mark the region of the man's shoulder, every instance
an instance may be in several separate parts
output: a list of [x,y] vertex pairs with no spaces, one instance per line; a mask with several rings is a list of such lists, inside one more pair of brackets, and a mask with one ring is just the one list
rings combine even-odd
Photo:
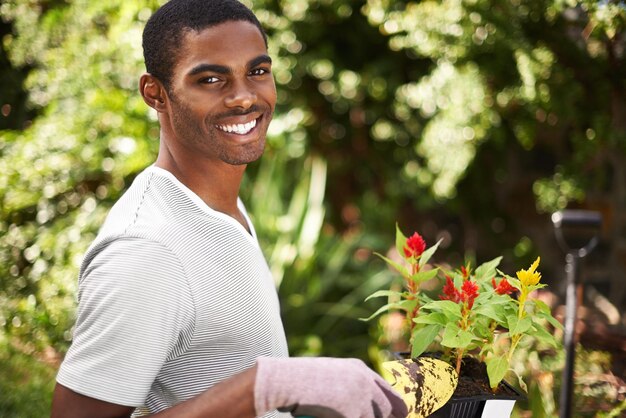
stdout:
[[131,185],[112,207],[105,221],[100,230],[100,235],[117,235],[122,234],[141,235],[143,231],[154,237],[154,231],[177,223],[182,218],[189,216],[189,212],[193,210],[194,206],[184,192],[179,188],[177,184],[153,167],[149,167],[138,175]]
[[175,211],[168,204],[168,185],[157,178],[158,174],[148,168],[138,175],[130,186],[111,208],[96,237],[88,248],[84,258],[83,266],[105,249],[123,243],[131,241],[147,249],[152,246],[158,246],[167,247],[163,238],[168,236],[167,229],[172,228],[175,223]]

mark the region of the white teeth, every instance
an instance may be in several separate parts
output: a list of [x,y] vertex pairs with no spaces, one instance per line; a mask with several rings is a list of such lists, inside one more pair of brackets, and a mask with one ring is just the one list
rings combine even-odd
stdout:
[[257,123],[256,119],[244,124],[226,125],[216,125],[217,128],[221,130],[226,132],[239,134],[244,135],[248,133],[255,127]]

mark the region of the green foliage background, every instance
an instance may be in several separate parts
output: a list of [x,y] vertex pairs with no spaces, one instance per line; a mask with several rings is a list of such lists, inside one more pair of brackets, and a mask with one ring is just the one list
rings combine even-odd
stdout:
[[[396,220],[406,232],[417,229],[431,242],[443,237],[447,262],[459,261],[467,254],[482,261],[500,254],[511,272],[542,254],[544,277],[558,283],[562,256],[551,237],[548,213],[573,205],[601,210],[611,219],[603,234],[604,264],[610,277],[626,273],[619,260],[626,233],[626,168],[625,1],[519,0],[492,1],[480,0],[408,1],[382,0],[248,0],[268,32],[279,99],[265,157],[250,167],[241,195],[248,204],[279,289],[292,354],[317,354],[376,358],[379,331],[375,325],[356,320],[376,310],[364,296],[389,285],[393,275],[371,253],[391,248]],[[154,160],[158,145],[157,119],[137,94],[137,80],[142,71],[141,31],[152,10],[164,2],[154,0],[1,0],[0,124],[0,346],[8,348],[1,364],[20,364],[19,353],[50,359],[68,349],[74,317],[77,263],[111,206],[138,172]],[[618,305],[624,294],[608,292]]]

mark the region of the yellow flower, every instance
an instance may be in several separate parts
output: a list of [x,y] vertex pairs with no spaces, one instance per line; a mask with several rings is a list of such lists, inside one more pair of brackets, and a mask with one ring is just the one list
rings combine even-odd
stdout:
[[537,268],[540,261],[540,257],[538,257],[528,270],[521,270],[517,272],[517,278],[519,279],[523,286],[531,286],[535,285],[540,282],[541,277],[541,273],[536,271]]

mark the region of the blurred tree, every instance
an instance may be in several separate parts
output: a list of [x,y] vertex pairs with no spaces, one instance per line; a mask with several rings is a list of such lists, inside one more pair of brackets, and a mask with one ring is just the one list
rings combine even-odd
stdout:
[[[29,71],[29,67],[19,68],[15,68],[9,59],[7,53],[4,43],[3,42],[0,52],[0,130],[11,129],[18,129],[23,128],[27,119],[34,115],[27,113],[25,106],[27,94],[23,87],[23,83],[25,76]],[[10,33],[12,26],[7,22],[0,20],[0,40]]]
[[327,221],[343,232],[354,229],[388,237],[394,220],[421,230],[433,241],[437,235],[454,237],[456,249],[472,252],[483,258],[505,249],[506,260],[513,265],[540,252],[552,266],[550,276],[555,276],[562,257],[552,238],[548,213],[576,205],[603,211],[606,221],[603,237],[606,268],[599,273],[612,281],[611,296],[618,305],[625,296],[618,281],[625,271],[626,245],[626,94],[625,82],[626,8],[625,1],[471,1],[313,0],[285,2],[258,2],[262,20],[280,42],[277,54],[287,60],[289,72],[277,74],[285,98],[283,111],[301,122],[290,141],[295,153],[320,154],[328,161]]
[[[460,1],[390,2],[368,1],[369,19],[388,35],[390,48],[406,51],[431,60],[434,66],[429,74],[402,87],[396,96],[396,108],[426,120],[414,150],[426,161],[413,172],[420,182],[420,170],[435,196],[454,198],[468,247],[493,253],[500,246],[513,249],[516,256],[537,252],[550,258],[556,246],[546,233],[552,230],[544,214],[573,205],[602,210],[605,216],[605,252],[610,253],[603,261],[612,268],[601,273],[612,278],[611,298],[618,304],[624,300],[616,279],[624,274],[626,251],[626,87],[625,83],[626,3],[622,1]],[[513,247],[511,232],[526,238]],[[507,232],[503,240],[498,238],[499,232]]]
[[[383,264],[370,259],[371,250],[384,251],[392,241],[396,219],[405,229],[418,228],[430,241],[442,236],[460,254],[466,250],[482,259],[504,252],[510,264],[525,263],[538,252],[550,259],[551,249],[546,213],[575,203],[610,210],[611,227],[605,238],[612,251],[613,274],[619,273],[624,237],[626,135],[624,61],[626,7],[624,1],[516,0],[497,2],[483,0],[407,1],[379,0],[262,0],[251,3],[269,34],[279,101],[265,159],[250,167],[251,180],[243,186],[284,301],[285,320],[294,353],[328,353],[366,357],[368,327],[354,320],[370,309],[360,304],[364,296],[389,279]],[[135,91],[141,70],[141,30],[152,10],[164,1],[1,0],[3,48],[8,57],[1,70],[16,77],[1,99],[24,112],[9,112],[0,135],[0,322],[8,334],[63,350],[70,336],[77,264],[107,211],[138,171],[154,160],[158,138],[156,119]],[[28,102],[18,99],[24,74]]]
[[[3,21],[12,24],[12,32],[4,36],[3,42],[14,68],[30,69],[23,85],[29,93],[26,109],[37,110],[38,116],[28,123],[26,129],[2,130],[0,146],[0,198],[2,210],[0,217],[0,307],[0,322],[11,335],[21,337],[38,348],[50,344],[62,350],[70,338],[74,307],[77,267],[81,256],[111,204],[120,194],[135,173],[151,161],[157,147],[155,117],[149,113],[136,91],[136,79],[141,70],[141,29],[156,3],[116,1],[99,4],[87,1],[2,1],[1,8]],[[17,102],[16,109],[25,104]]]
[[[376,309],[362,300],[375,289],[388,286],[391,276],[381,261],[371,259],[371,251],[385,252],[392,243],[396,220],[407,233],[416,228],[431,242],[443,237],[446,257],[459,259],[464,252],[483,260],[504,253],[505,263],[515,268],[541,254],[547,278],[556,276],[562,257],[553,242],[547,213],[573,205],[602,210],[607,221],[603,236],[603,275],[617,279],[624,276],[626,212],[626,3],[622,0],[474,0],[412,1],[388,0],[248,0],[269,33],[279,100],[264,159],[250,166],[243,190],[278,285],[292,354],[323,354],[366,358],[374,340],[370,324],[357,321]],[[78,262],[109,208],[139,171],[155,158],[158,142],[156,118],[135,91],[142,66],[141,31],[151,12],[165,0],[109,0],[0,0],[0,284],[0,343],[7,337],[26,353],[49,346],[63,353],[71,336]],[[625,298],[621,284],[609,293],[617,304]]]

